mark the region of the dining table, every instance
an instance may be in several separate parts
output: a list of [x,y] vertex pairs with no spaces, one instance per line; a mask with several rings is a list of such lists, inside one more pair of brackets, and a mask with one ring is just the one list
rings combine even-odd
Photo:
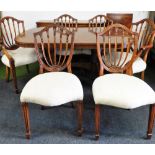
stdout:
[[[87,27],[79,27],[74,33],[74,49],[91,49],[91,51],[96,51],[96,32],[94,31],[89,31],[91,30]],[[18,46],[23,47],[30,48],[34,47],[34,33],[38,32],[44,28],[45,27],[36,27],[38,28],[34,28],[27,30],[23,33],[20,33],[17,37],[16,35],[15,41]],[[111,36],[111,42],[115,43],[115,37]],[[105,42],[109,43],[108,42],[109,36],[107,35],[105,38]],[[50,33],[54,34],[53,33],[53,30],[51,28]],[[101,36],[100,39],[103,39]],[[119,40],[118,41],[119,43]],[[121,40],[120,41],[121,43]],[[52,41],[51,42],[52,44]]]
[[[74,41],[74,48],[77,49],[96,49],[96,37],[95,33],[89,31],[88,27],[82,27],[81,29],[81,27],[77,29],[78,30],[73,33],[75,34]],[[16,44],[21,47],[34,47],[34,38],[33,34],[43,29],[45,27],[36,27],[38,28],[33,28],[25,31],[25,32],[18,35],[15,39]]]

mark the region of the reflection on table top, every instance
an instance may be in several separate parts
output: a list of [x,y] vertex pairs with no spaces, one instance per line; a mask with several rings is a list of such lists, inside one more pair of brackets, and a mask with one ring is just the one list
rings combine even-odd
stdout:
[[[75,32],[75,36],[74,45],[76,49],[81,48],[82,48],[96,49],[96,35],[88,30],[88,28],[77,28],[79,29]],[[22,47],[34,47],[34,38],[33,33],[40,31],[40,30],[44,28],[42,27],[38,28],[34,28],[26,31],[25,34],[20,35],[15,38],[16,44]],[[112,38],[111,41],[112,42],[114,43],[115,42],[115,38]],[[52,30],[51,28],[51,32],[52,34]],[[119,39],[118,42],[119,44]],[[106,39],[108,39],[107,37]],[[102,40],[102,37],[101,38]]]

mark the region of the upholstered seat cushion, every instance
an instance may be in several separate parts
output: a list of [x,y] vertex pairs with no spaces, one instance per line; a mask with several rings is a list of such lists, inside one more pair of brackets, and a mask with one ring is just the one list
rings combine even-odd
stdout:
[[[146,68],[146,62],[140,57],[138,57],[137,60],[136,59],[132,66],[133,73],[138,73],[144,71]],[[124,61],[126,56],[126,52],[123,52],[122,57],[120,62],[120,66]],[[125,64],[130,61],[132,57],[132,53],[128,53],[128,58],[127,56],[126,63]],[[118,63],[120,58],[120,53],[122,52],[117,52],[117,54],[116,65]],[[111,57],[107,57],[109,61],[110,58]],[[111,60],[115,61],[113,60],[114,58],[114,56],[112,57],[113,59]],[[111,53],[114,54],[114,53],[115,52]],[[104,57],[103,58],[104,60]]]
[[56,106],[67,103],[72,101],[83,100],[83,89],[80,81],[74,74],[63,72],[53,72],[49,73],[46,73],[38,75],[31,79],[26,85],[22,91],[20,98],[20,101],[23,102],[29,102],[39,104],[45,106]]
[[[77,55],[82,54],[87,55],[91,55],[91,49],[75,49],[73,55]],[[62,55],[65,55],[66,53],[66,51],[64,50],[62,50]],[[69,52],[68,50],[67,55],[69,55],[70,50]],[[58,50],[57,52],[57,56],[59,54]]]
[[131,109],[145,105],[155,103],[155,93],[153,89],[146,83],[142,80],[136,77],[123,74],[109,74],[99,77],[94,81],[93,86],[93,96],[96,104],[108,105],[111,106],[127,109]]
[[[14,50],[8,50],[8,53],[11,55],[15,62],[15,67],[21,66],[24,65],[33,63],[37,61],[37,56],[33,48],[25,48],[19,47],[18,49]],[[3,54],[1,61],[2,59],[2,61],[6,66],[10,67],[10,64],[8,59],[5,54],[4,56]]]
[[75,50],[74,51],[74,55],[84,54],[85,55],[91,55],[91,49],[77,49]]

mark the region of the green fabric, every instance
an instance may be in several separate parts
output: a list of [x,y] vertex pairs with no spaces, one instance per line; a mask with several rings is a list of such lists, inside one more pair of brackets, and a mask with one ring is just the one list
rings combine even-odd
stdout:
[[[17,78],[20,77],[26,76],[28,73],[26,67],[27,66],[20,66],[22,67],[17,67],[16,70],[16,74]],[[29,65],[30,72],[34,72],[32,73],[36,74],[38,73],[39,66],[38,63],[34,63]],[[4,66],[0,60],[0,80],[3,79],[4,81],[5,77],[5,64]]]

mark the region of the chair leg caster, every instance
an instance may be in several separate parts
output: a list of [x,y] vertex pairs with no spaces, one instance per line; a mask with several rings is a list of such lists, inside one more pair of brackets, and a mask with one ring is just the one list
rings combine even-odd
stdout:
[[81,137],[83,133],[84,129],[82,128],[80,129],[78,129],[77,134],[80,138]]
[[26,139],[30,139],[30,133],[26,133]]
[[95,140],[99,140],[99,134],[96,134],[95,136]]
[[147,135],[147,139],[151,139],[152,136],[153,135],[148,133]]

